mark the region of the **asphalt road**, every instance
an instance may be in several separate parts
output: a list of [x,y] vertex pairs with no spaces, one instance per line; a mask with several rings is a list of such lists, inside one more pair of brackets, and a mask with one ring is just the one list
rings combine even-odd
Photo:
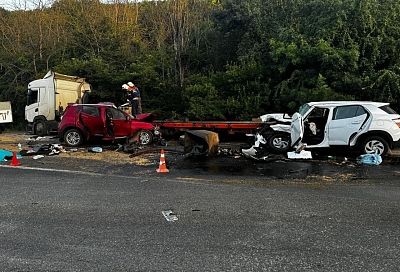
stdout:
[[[397,271],[400,266],[400,211],[400,187],[395,180],[388,184],[371,182],[355,184],[337,184],[315,188],[299,185],[273,185],[269,186],[231,185],[210,182],[168,176],[134,177],[116,177],[101,175],[0,168],[0,271]],[[171,209],[179,219],[174,222],[168,222],[161,212]]]

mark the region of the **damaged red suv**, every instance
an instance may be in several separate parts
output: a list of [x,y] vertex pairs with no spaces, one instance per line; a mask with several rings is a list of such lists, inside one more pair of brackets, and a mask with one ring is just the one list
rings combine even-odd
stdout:
[[69,146],[80,146],[83,142],[97,138],[106,141],[112,141],[120,139],[129,138],[137,136],[140,143],[146,145],[151,143],[154,137],[155,127],[150,123],[142,121],[146,115],[139,115],[135,118],[120,110],[111,104],[75,104],[67,106],[61,121],[58,127],[60,141],[64,141]]

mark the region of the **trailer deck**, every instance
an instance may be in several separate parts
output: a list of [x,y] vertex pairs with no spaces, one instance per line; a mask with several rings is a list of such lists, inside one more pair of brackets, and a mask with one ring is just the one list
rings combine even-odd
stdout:
[[172,130],[179,131],[190,130],[203,129],[215,131],[224,131],[230,134],[238,133],[254,133],[254,131],[262,126],[263,122],[251,121],[153,121],[154,125],[159,127],[164,130]]

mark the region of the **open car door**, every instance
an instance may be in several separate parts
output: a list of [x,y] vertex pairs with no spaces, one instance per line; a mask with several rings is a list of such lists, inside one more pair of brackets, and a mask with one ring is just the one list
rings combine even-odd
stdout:
[[304,127],[303,120],[302,116],[298,113],[296,113],[292,116],[291,127],[291,146],[294,147],[298,145],[301,141],[303,139],[304,131]]

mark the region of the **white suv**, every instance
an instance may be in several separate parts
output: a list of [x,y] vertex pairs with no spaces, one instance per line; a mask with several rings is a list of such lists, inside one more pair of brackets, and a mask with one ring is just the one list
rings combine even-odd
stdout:
[[307,144],[307,148],[324,148],[338,146],[357,147],[361,153],[377,153],[384,156],[389,150],[398,146],[400,139],[400,115],[389,107],[389,103],[371,102],[345,101],[332,101],[330,102],[313,102],[305,104],[299,108],[299,112],[292,115],[291,130],[291,140],[292,146],[297,146],[301,143]]

